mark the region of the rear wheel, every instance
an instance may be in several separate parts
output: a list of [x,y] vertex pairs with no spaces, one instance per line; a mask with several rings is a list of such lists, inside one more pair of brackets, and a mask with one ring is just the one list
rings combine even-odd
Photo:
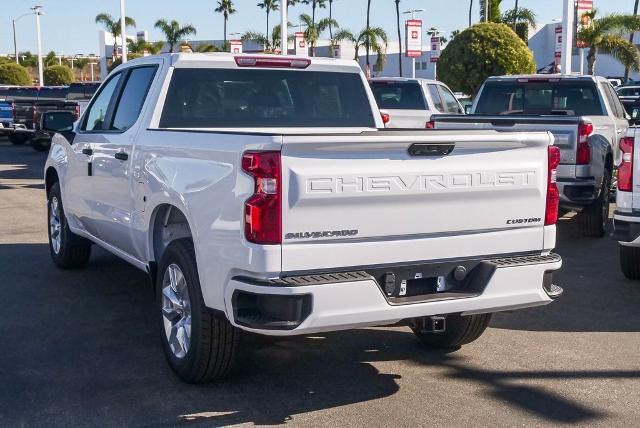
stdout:
[[21,133],[12,133],[14,134],[10,134],[8,138],[11,143],[17,145],[21,145],[28,141],[28,135]]
[[622,272],[628,279],[636,280],[640,279],[640,248],[636,247],[624,246],[620,245],[620,264]]
[[449,349],[453,349],[472,342],[479,338],[484,332],[488,326],[491,319],[491,314],[468,315],[470,316],[452,315],[446,316],[446,328],[444,332],[436,333],[421,330],[418,327],[412,326],[413,333],[426,345],[436,348]]
[[190,239],[179,239],[170,243],[162,257],[159,267],[157,279],[157,302],[162,332],[162,343],[164,352],[169,364],[175,373],[183,380],[190,383],[203,383],[221,379],[231,371],[235,362],[239,333],[224,316],[211,313],[206,307],[202,297],[193,244]]
[[91,242],[86,239],[75,234],[69,229],[62,202],[59,183],[54,183],[51,187],[47,195],[48,217],[48,230],[50,254],[55,264],[59,267],[64,269],[85,267],[90,257],[91,251]]
[[609,210],[610,204],[609,200],[611,184],[611,171],[605,170],[599,197],[589,206],[584,209],[578,216],[580,230],[583,236],[598,238],[605,236],[606,230],[606,226],[609,216]]

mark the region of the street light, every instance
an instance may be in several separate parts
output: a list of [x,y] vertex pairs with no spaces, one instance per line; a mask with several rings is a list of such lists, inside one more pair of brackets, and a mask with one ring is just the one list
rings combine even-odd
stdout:
[[19,63],[17,45],[16,34],[16,30],[15,23],[23,17],[31,15],[33,13],[26,13],[12,20],[13,32],[14,51],[16,63],[20,64]]
[[[419,12],[423,12],[426,10],[424,9],[411,9],[403,12],[401,13],[406,14],[411,14],[411,19],[415,19],[415,14]],[[416,72],[415,74],[416,68],[416,61],[415,57],[412,57],[412,78],[416,78]],[[406,50],[406,45],[405,48]],[[422,47],[421,50],[422,52]]]
[[42,46],[41,39],[40,21],[40,17],[42,14],[42,6],[37,5],[31,8],[31,9],[36,16],[36,25],[37,39],[38,61],[39,87],[44,85],[43,74]]

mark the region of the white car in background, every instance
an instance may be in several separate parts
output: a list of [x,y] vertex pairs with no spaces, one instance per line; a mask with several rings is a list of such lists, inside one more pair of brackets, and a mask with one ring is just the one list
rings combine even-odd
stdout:
[[414,78],[388,78],[382,77],[370,79],[369,83],[387,128],[430,128],[430,119],[432,114],[444,113],[453,114],[464,114],[464,109],[453,93],[444,83],[434,80]]

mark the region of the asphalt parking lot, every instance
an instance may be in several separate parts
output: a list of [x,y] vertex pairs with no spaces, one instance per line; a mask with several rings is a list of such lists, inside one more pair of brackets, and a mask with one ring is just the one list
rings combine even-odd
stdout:
[[619,271],[617,244],[607,239],[594,240],[579,237],[572,219],[563,219],[559,226],[559,251],[565,264],[555,281],[565,288],[565,296],[550,306],[497,315],[482,339],[452,354],[427,351],[406,328],[371,328],[268,343],[248,338],[242,362],[234,377],[222,383],[205,386],[189,386],[178,381],[165,362],[157,334],[151,294],[144,274],[102,250],[95,250],[90,264],[84,271],[59,271],[51,263],[46,243],[45,198],[41,177],[44,154],[0,140],[0,281],[2,316],[0,323],[0,426],[143,426],[267,424],[342,426],[398,426],[457,425],[494,426],[572,424],[610,426],[640,426],[640,283],[626,280]]

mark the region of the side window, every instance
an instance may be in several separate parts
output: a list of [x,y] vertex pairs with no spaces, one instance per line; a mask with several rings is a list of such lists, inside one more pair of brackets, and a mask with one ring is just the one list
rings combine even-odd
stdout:
[[444,103],[446,113],[455,113],[453,114],[464,113],[461,110],[457,100],[447,87],[439,85],[440,93],[442,97]]
[[616,102],[617,96],[614,95],[609,85],[607,84],[601,83],[601,90],[605,95],[608,103],[613,114],[617,117],[621,117],[623,113],[619,111],[619,108]]
[[431,84],[429,84],[428,87],[429,92],[434,105],[439,112],[445,112],[444,107],[438,90],[437,85]]
[[115,92],[122,75],[122,73],[118,73],[111,78],[102,88],[87,112],[83,123],[80,130],[87,131],[96,131],[103,130],[104,122],[110,102]]
[[155,74],[157,67],[145,67],[133,68],[128,76],[116,108],[113,122],[109,129],[112,130],[125,131],[131,127],[137,120],[140,113],[150,86]]

